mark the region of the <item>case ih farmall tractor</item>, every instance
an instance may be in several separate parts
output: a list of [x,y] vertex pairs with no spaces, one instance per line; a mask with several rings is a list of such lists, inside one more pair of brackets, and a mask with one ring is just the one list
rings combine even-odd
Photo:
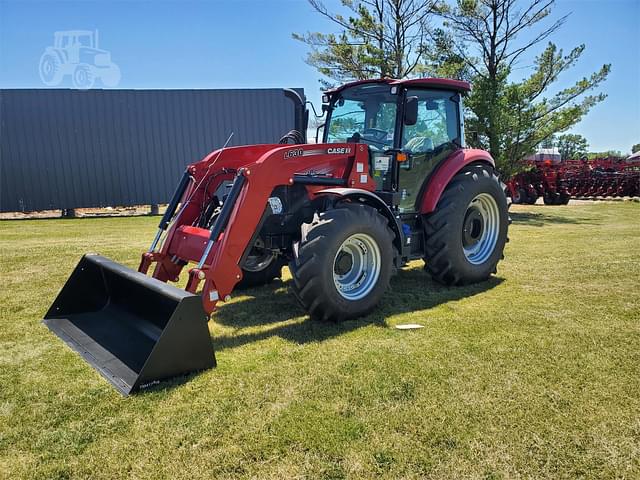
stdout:
[[[389,286],[390,277],[409,260],[424,259],[428,273],[439,283],[455,286],[486,280],[497,269],[507,237],[508,219],[506,197],[488,152],[464,148],[462,96],[470,87],[466,82],[430,78],[402,81],[387,79],[355,82],[327,92],[323,99],[327,115],[322,144],[305,144],[301,133],[291,132],[281,140],[299,142],[223,148],[188,166],[166,211],[149,251],[144,252],[137,272],[95,254],[84,256],[45,317],[45,323],[125,395],[169,377],[216,365],[207,322],[219,302],[228,300],[235,287],[264,284],[279,276],[283,265],[289,264],[293,294],[314,320],[339,321],[362,316],[374,310]],[[184,291],[166,283],[176,282],[186,266],[188,279]]]

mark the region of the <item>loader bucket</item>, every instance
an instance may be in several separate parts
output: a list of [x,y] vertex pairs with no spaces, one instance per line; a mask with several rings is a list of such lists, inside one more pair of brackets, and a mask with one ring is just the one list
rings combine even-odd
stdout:
[[43,320],[44,324],[82,357],[124,395],[129,394],[164,379],[212,367],[216,364],[205,312],[200,297],[171,286],[98,255],[84,255]]

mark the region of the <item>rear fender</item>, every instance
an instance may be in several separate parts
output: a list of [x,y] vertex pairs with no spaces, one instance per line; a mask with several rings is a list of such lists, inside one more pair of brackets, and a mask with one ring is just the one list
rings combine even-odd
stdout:
[[317,196],[326,195],[339,197],[336,201],[350,201],[354,203],[361,203],[375,208],[388,219],[389,225],[395,234],[394,244],[400,253],[403,251],[404,235],[396,217],[385,202],[374,193],[366,190],[355,188],[331,188],[318,191]]
[[447,186],[456,174],[466,167],[472,164],[483,164],[493,168],[495,167],[495,162],[489,153],[483,150],[477,149],[459,149],[454,152],[438,166],[437,170],[430,176],[425,185],[420,206],[420,213],[425,214],[430,213],[434,211],[441,196]]

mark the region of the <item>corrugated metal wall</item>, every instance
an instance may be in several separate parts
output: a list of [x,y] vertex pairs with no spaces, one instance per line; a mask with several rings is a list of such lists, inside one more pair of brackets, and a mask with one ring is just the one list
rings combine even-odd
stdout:
[[[230,133],[235,132],[230,145],[276,143],[283,134],[294,128],[300,128],[300,110],[292,96],[281,89],[227,90],[102,90],[18,89],[0,91],[0,211],[30,211],[48,209],[130,205],[164,203],[168,201],[186,165],[195,162],[211,151],[222,146]],[[302,89],[295,90],[303,96]]]

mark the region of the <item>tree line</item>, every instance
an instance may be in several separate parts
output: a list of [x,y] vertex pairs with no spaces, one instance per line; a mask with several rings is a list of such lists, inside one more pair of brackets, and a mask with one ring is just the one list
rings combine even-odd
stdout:
[[[556,87],[560,75],[570,70],[579,60],[585,49],[581,44],[566,53],[549,39],[567,21],[567,16],[555,18],[553,14],[554,0],[341,0],[342,12],[331,11],[321,0],[307,0],[316,12],[338,27],[339,33],[310,32],[293,34],[294,38],[308,45],[310,49],[306,61],[323,75],[323,86],[328,87],[348,81],[383,77],[402,78],[433,76],[455,78],[471,82],[474,88],[465,99],[465,125],[469,145],[489,150],[503,174],[510,175],[519,169],[522,159],[535,151],[538,146],[579,122],[593,106],[605,99],[606,95],[595,91],[608,76],[611,64],[604,64],[592,73],[564,88]],[[575,138],[564,138],[563,148],[573,154],[586,150],[586,144]],[[522,61],[532,59],[532,64],[522,69]]]

